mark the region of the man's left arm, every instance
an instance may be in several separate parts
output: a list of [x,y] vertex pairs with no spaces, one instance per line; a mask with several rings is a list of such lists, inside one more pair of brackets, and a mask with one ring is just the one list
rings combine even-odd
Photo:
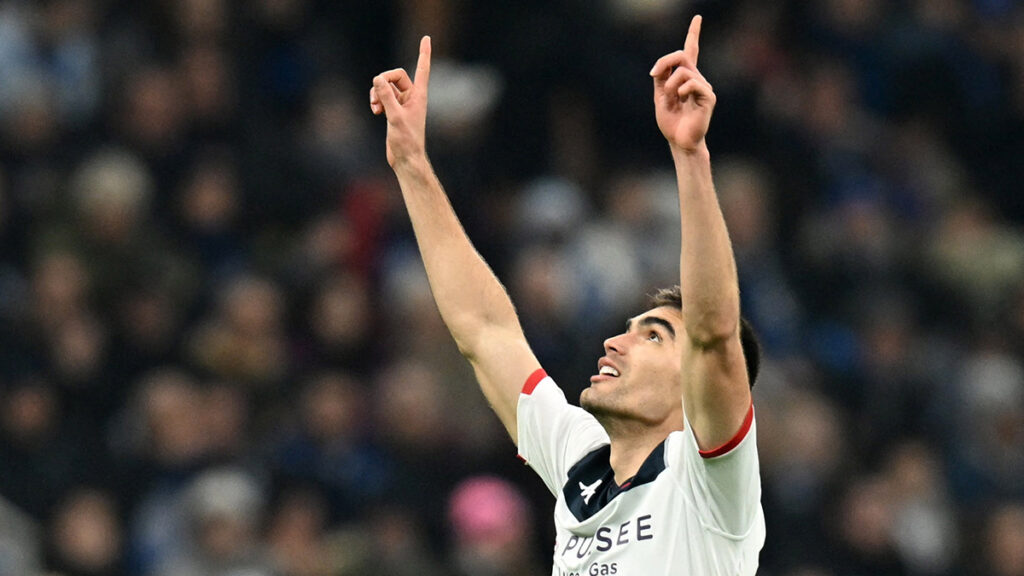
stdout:
[[750,385],[740,339],[740,305],[736,266],[724,219],[713,186],[709,153],[705,140],[716,98],[711,86],[697,68],[698,44],[702,17],[696,16],[691,23],[683,50],[661,57],[652,69],[656,115],[659,128],[669,142],[676,170],[681,216],[680,284],[682,299],[682,317],[687,336],[683,350],[683,408],[701,451],[714,450],[734,439],[744,424],[751,407]]

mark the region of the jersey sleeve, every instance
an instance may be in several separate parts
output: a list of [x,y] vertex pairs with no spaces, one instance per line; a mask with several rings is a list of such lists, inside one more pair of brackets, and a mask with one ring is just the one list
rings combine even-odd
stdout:
[[689,494],[705,527],[724,536],[738,539],[746,536],[763,518],[760,505],[761,487],[756,440],[756,425],[752,404],[741,426],[733,438],[718,448],[705,451],[700,450],[690,424],[686,421],[686,430],[673,433],[666,444],[666,460],[681,488]]
[[520,395],[517,407],[517,429],[519,456],[539,475],[552,494],[557,496],[567,479],[569,468],[594,449],[609,442],[607,435],[598,422],[586,411],[567,402],[563,392],[543,370],[537,370],[527,381]]

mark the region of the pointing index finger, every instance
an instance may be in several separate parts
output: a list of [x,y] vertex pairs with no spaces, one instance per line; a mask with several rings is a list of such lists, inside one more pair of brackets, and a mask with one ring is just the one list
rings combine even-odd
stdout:
[[421,87],[425,92],[429,85],[431,53],[431,40],[430,36],[425,36],[421,39],[419,55],[415,75],[415,81],[416,85]]
[[691,21],[687,36],[684,45],[683,52],[689,56],[694,66],[697,65],[699,50],[699,39],[702,21],[702,16],[696,14]]

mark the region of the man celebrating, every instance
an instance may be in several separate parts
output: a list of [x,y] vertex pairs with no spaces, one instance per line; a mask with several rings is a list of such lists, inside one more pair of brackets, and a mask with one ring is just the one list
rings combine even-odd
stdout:
[[650,310],[627,321],[625,332],[607,340],[590,385],[580,396],[581,409],[571,405],[531,352],[508,294],[469,241],[429,163],[425,148],[425,125],[431,49],[429,36],[422,39],[414,82],[401,68],[377,75],[370,93],[370,110],[387,118],[387,158],[398,179],[438,308],[463,355],[470,361],[485,396],[519,448],[520,455],[538,474],[557,498],[553,575],[754,575],[765,536],[751,388],[757,370],[757,344],[741,317],[736,269],[728,235],[714,190],[705,138],[717,97],[697,67],[701,17],[693,18],[683,49],[660,58],[651,69],[657,124],[669,145],[676,169],[682,224],[680,287],[663,290],[653,297]]

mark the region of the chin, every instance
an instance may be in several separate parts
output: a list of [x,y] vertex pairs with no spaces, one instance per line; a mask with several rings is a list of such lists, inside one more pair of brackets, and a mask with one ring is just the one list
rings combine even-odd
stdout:
[[596,406],[594,400],[592,391],[590,388],[586,388],[581,392],[579,404],[585,411],[592,413],[595,409],[599,409],[599,406]]
[[584,409],[589,411],[589,405],[591,404],[589,396],[591,391],[592,390],[588,387],[581,392],[579,401],[580,407],[584,408]]
[[581,393],[580,400],[580,407],[587,412],[597,417],[608,415],[611,411],[608,406],[595,399],[593,394],[588,387]]

